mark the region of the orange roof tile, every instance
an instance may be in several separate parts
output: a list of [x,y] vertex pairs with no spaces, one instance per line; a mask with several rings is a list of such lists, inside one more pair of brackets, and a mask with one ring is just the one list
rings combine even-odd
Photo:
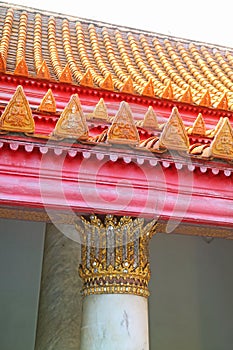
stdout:
[[164,36],[159,34],[102,24],[98,22],[82,20],[72,17],[67,18],[55,14],[51,15],[46,12],[13,6],[10,9],[9,4],[1,4],[0,19],[1,30],[0,41],[0,70],[4,72],[49,79],[70,82],[88,86],[101,87],[113,90],[146,95],[152,97],[153,95],[176,100],[186,100],[187,86],[192,93],[192,103],[208,106],[212,105],[216,108],[233,110],[233,51],[225,48],[204,43],[193,43],[189,40],[179,39]]

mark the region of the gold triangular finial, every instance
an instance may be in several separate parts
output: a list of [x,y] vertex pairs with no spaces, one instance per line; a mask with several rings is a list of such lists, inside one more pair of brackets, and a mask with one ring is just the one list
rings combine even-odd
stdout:
[[47,65],[45,60],[44,59],[41,65],[37,71],[37,77],[42,79],[46,79],[49,80],[50,78],[50,73]]
[[14,73],[16,75],[28,76],[28,68],[24,57],[22,57],[17,63]]
[[212,156],[219,158],[222,158],[232,160],[233,158],[233,131],[228,118],[225,117],[222,122],[221,126],[215,136],[211,144],[210,148]]
[[6,69],[6,61],[1,51],[0,53],[0,71],[1,73],[5,73]]
[[88,69],[84,75],[83,76],[80,82],[80,86],[81,85],[89,87],[94,87],[93,78],[90,68],[88,68]]
[[163,147],[165,146],[166,148],[171,149],[177,150],[186,151],[189,149],[189,139],[184,126],[183,121],[176,107],[173,107],[172,112],[160,136],[159,140],[159,144]]
[[195,121],[194,122],[192,129],[192,134],[201,135],[201,136],[205,136],[206,132],[206,127],[205,122],[201,113],[199,113]]
[[107,108],[106,106],[103,98],[101,98],[95,108],[93,114],[93,118],[101,119],[106,120],[108,120],[108,113]]
[[218,103],[216,108],[221,109],[228,110],[228,100],[226,92],[225,92],[221,98],[219,102],[220,103]]
[[88,129],[86,121],[81,105],[78,95],[75,94],[71,96],[70,100],[65,108],[62,113],[56,124],[53,134],[55,136],[65,138],[70,138],[86,140],[88,137]]
[[208,90],[206,90],[206,91],[202,96],[200,100],[199,105],[205,107],[210,107],[212,106],[211,101],[211,99],[210,94]]
[[71,83],[72,81],[72,76],[68,63],[67,63],[62,72],[59,78],[59,81],[62,82],[67,83]]
[[146,96],[153,97],[155,96],[154,89],[154,85],[152,79],[150,78],[148,82],[143,88],[141,94],[142,95]]
[[45,95],[42,100],[38,109],[41,111],[46,112],[55,113],[56,111],[56,102],[53,94],[51,89],[48,89],[47,93]]
[[126,79],[128,80],[125,80],[124,84],[121,90],[121,92],[126,93],[132,94],[134,93],[134,89],[133,82],[132,78],[130,76]]
[[174,97],[174,95],[171,81],[170,79],[167,85],[164,89],[162,94],[162,98],[171,99],[175,98]]
[[114,86],[112,76],[110,72],[105,78],[103,82],[101,83],[100,87],[103,89],[108,90],[112,90],[110,91],[114,90]]
[[32,116],[32,112],[23,90],[22,86],[19,85],[11,99],[3,112],[0,118],[0,129],[2,130],[16,132],[33,133],[35,129],[35,125],[34,120]]
[[147,111],[144,117],[143,123],[142,125],[143,127],[147,127],[155,129],[158,129],[159,127],[157,119],[157,117],[152,106],[149,106]]
[[113,121],[111,126],[109,127],[107,136],[107,140],[109,143],[128,144],[138,144],[140,140],[138,132],[134,122],[131,110],[128,104],[124,101],[121,101],[119,109]]
[[179,101],[187,103],[193,103],[193,100],[191,88],[192,87],[188,86],[185,91],[184,93],[179,100]]

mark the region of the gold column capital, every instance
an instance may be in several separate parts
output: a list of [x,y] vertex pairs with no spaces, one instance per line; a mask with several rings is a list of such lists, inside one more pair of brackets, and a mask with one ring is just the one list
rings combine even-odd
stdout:
[[127,216],[118,217],[111,215],[101,216],[91,215],[87,218],[81,217],[79,222],[76,227],[82,237],[81,262],[79,269],[80,276],[83,280],[83,288],[82,293],[84,296],[92,294],[133,294],[146,297],[149,296],[148,284],[150,279],[150,271],[148,246],[150,238],[155,234],[156,226],[156,222],[154,219],[147,224],[143,218],[134,218]]

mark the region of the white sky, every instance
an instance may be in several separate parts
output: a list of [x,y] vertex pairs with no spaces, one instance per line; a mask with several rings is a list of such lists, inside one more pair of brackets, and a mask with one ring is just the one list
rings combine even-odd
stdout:
[[117,24],[138,29],[142,29],[169,35],[226,46],[233,47],[233,2],[229,0],[213,1],[215,0],[196,0],[192,1],[176,0],[113,0],[55,0],[8,0],[7,3],[19,4],[35,8],[67,14],[88,19],[93,19],[114,24]]

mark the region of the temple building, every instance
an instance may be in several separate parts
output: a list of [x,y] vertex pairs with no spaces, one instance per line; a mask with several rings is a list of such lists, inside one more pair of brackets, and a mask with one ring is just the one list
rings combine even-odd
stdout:
[[233,345],[233,283],[232,278],[233,248],[233,128],[233,50],[221,46],[193,41],[9,4],[0,2],[0,171],[1,269],[0,348],[4,350],[169,350],[231,350]]

